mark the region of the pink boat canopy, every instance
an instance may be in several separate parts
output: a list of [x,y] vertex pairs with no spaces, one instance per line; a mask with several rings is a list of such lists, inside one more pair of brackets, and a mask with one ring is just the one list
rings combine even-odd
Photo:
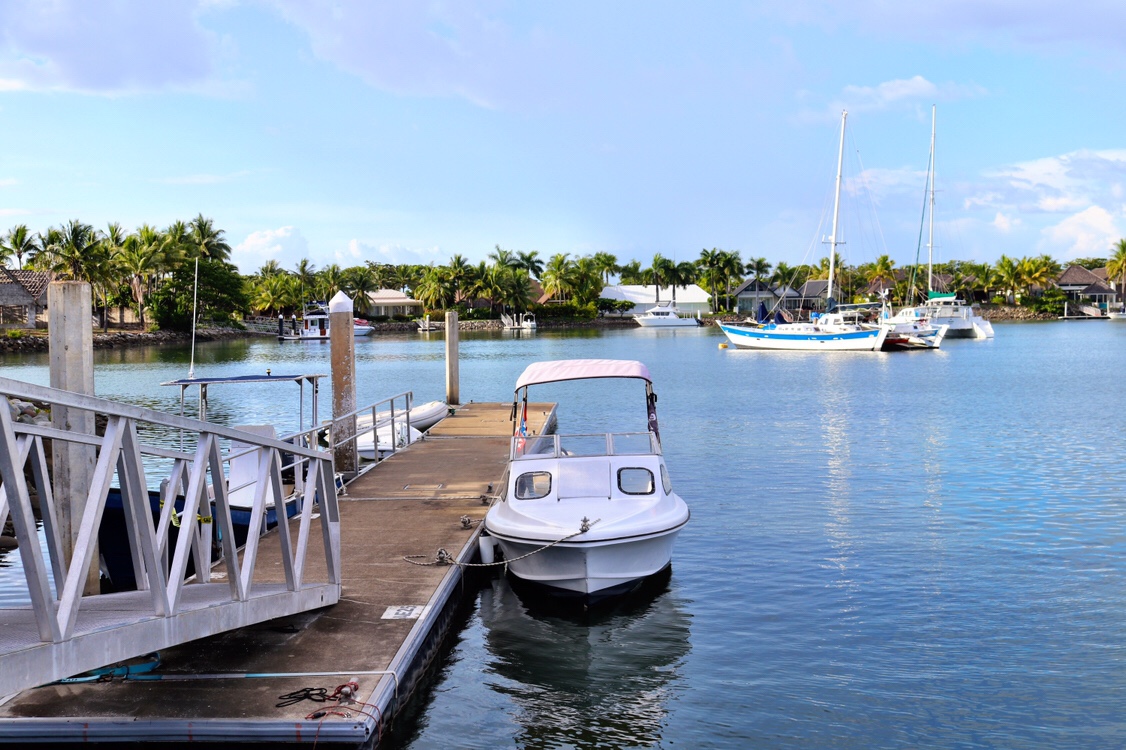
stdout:
[[652,383],[648,368],[640,362],[629,360],[591,359],[575,359],[571,360],[547,361],[534,363],[528,366],[516,381],[516,390],[532,385],[571,380],[605,378],[637,378]]

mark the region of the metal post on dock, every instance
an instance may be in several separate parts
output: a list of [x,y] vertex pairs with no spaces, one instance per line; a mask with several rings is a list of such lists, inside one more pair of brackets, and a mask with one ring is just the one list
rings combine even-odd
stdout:
[[445,315],[445,327],[446,331],[445,342],[446,368],[446,401],[448,405],[455,406],[460,404],[459,389],[459,337],[458,312],[454,311],[447,311]]
[[356,408],[356,381],[353,302],[343,291],[339,291],[329,302],[329,331],[332,387],[333,397],[333,424],[332,435],[336,471],[358,471],[357,447],[354,438],[356,432],[356,421],[354,415],[337,423],[339,416],[353,413]]
[[[49,284],[47,292],[48,307],[49,378],[51,387],[94,396],[92,344],[92,294],[90,283],[75,281],[57,281]],[[59,533],[68,567],[72,559],[95,469],[96,455],[94,446],[56,440],[52,445],[53,494]],[[95,435],[94,415],[88,411],[55,404],[51,411],[52,427],[68,432]],[[100,589],[98,565],[90,565],[84,589],[84,594],[98,594]],[[96,549],[92,559],[99,559]]]

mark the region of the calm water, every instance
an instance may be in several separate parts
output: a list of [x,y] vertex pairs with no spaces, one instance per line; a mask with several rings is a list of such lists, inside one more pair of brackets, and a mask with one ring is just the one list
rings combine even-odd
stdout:
[[[674,483],[692,509],[693,519],[678,541],[672,575],[663,589],[582,618],[544,610],[497,578],[486,582],[414,719],[398,729],[397,744],[411,748],[550,747],[976,748],[1117,748],[1126,745],[1126,504],[1123,495],[1126,397],[1116,384],[1126,365],[1126,326],[1107,323],[998,324],[995,341],[949,341],[937,352],[830,356],[721,350],[715,330],[539,334],[521,339],[469,334],[462,338],[462,400],[506,401],[517,374],[532,360],[578,357],[632,358],[647,362],[655,378],[666,455]],[[359,404],[412,388],[419,402],[443,397],[443,339],[378,337],[358,345]],[[179,393],[158,383],[187,374],[186,351],[98,352],[97,394],[175,412]],[[327,371],[327,346],[261,341],[206,345],[196,352],[198,375]],[[210,393],[215,420],[296,422],[278,394],[233,387]],[[642,408],[639,399],[561,392],[561,430],[578,430],[588,419],[625,420]],[[1,375],[46,383],[43,358],[6,359]]]

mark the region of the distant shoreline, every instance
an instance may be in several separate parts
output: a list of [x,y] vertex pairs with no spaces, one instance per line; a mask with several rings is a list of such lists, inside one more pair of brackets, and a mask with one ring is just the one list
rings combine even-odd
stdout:
[[[111,329],[107,334],[96,329],[93,335],[94,349],[120,348],[174,344],[181,345],[191,343],[191,333],[171,331],[149,332]],[[541,318],[538,322],[539,329],[555,330],[609,328],[632,328],[636,326],[632,318],[613,316],[585,320]],[[1034,312],[1026,308],[1008,305],[1000,306],[982,305],[979,312],[989,321],[1042,321],[1057,320],[1056,316]],[[15,338],[0,334],[0,353],[48,351],[48,337],[40,332],[30,332]],[[275,334],[230,328],[210,327],[196,331],[196,342],[271,336]],[[374,336],[384,333],[402,333],[418,331],[417,321],[397,321],[391,322],[373,323]],[[461,320],[458,330],[502,330],[502,323],[498,320]],[[744,320],[746,316],[728,315],[721,318],[702,318],[702,325],[714,326],[721,322],[736,322]],[[433,321],[439,331],[444,329],[444,321]]]

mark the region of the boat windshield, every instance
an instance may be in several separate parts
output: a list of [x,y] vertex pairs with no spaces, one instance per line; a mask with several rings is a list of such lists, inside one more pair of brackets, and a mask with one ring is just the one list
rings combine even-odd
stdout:
[[661,447],[654,433],[639,433],[563,435],[553,434],[531,437],[519,436],[513,437],[511,459],[530,458],[547,458],[584,457],[614,455],[642,455],[661,454]]

